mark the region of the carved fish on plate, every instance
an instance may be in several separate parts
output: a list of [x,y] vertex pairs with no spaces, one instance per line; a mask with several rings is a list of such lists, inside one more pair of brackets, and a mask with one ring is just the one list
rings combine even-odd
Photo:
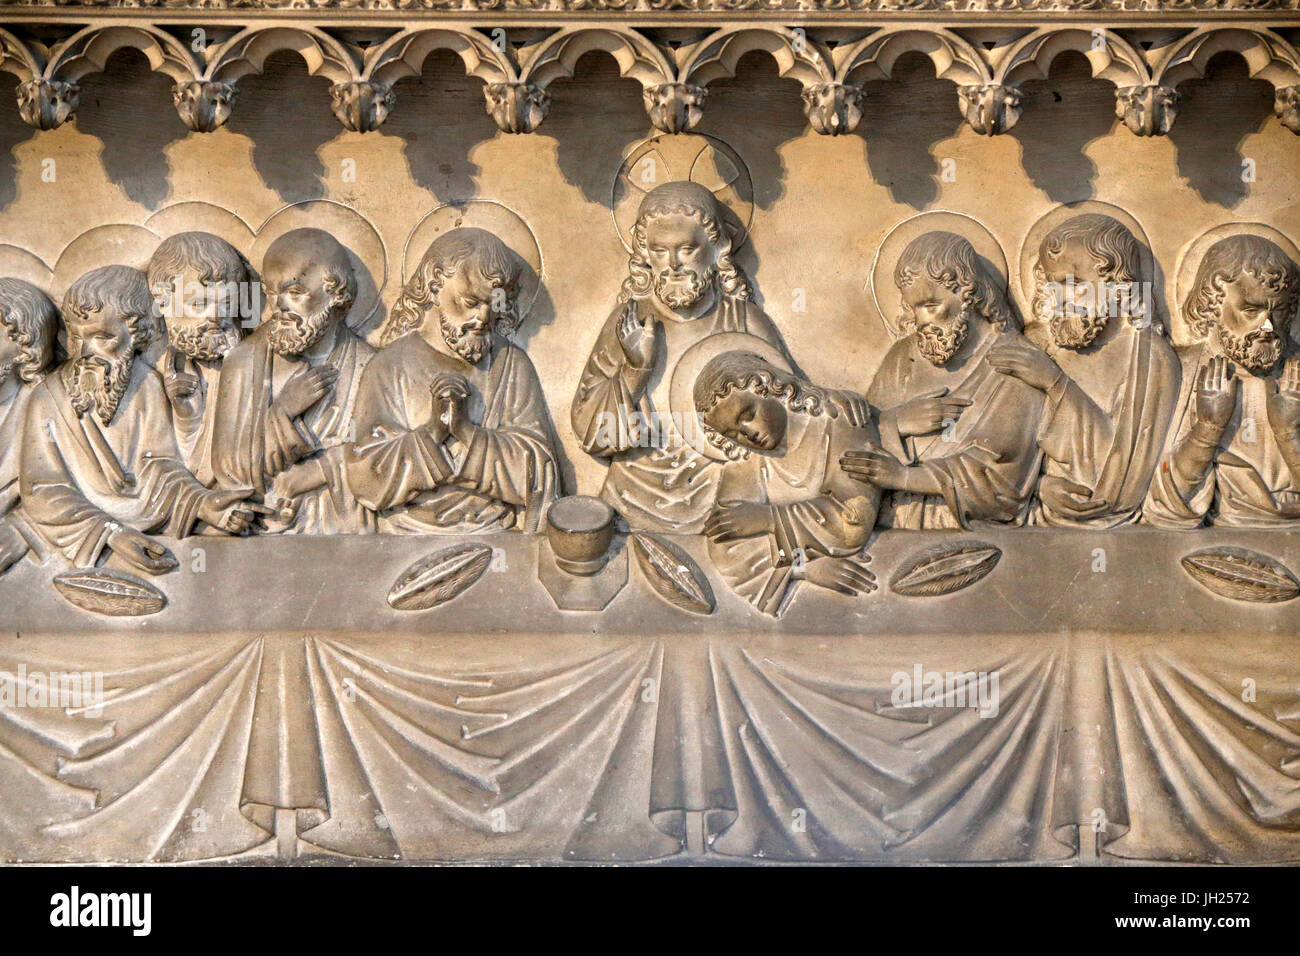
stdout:
[[476,583],[490,564],[492,556],[492,548],[482,544],[467,544],[442,549],[421,559],[406,569],[393,584],[387,596],[388,603],[395,609],[404,611],[425,610],[444,603],[456,597]]
[[1242,548],[1216,547],[1191,553],[1181,559],[1182,566],[1187,573],[1205,588],[1220,596],[1235,600],[1263,603],[1277,603],[1290,600],[1300,595],[1300,583],[1284,565],[1268,556]]
[[1000,549],[990,544],[979,542],[940,545],[926,550],[910,559],[891,579],[890,586],[894,592],[905,596],[928,597],[945,595],[970,586],[989,574],[998,562],[1002,553]]
[[638,565],[656,593],[673,605],[688,612],[705,615],[712,613],[716,607],[715,599],[706,577],[689,555],[677,545],[645,533],[633,533],[631,539]]
[[167,602],[165,595],[151,584],[130,574],[114,570],[101,568],[83,568],[58,574],[52,582],[57,592],[70,603],[83,610],[110,616],[140,616],[153,614],[162,610]]

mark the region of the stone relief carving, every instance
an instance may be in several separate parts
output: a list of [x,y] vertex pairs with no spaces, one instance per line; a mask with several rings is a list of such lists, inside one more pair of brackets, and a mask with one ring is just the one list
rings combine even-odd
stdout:
[[1146,517],[1153,525],[1191,529],[1207,521],[1228,527],[1280,527],[1295,519],[1300,492],[1298,481],[1297,427],[1300,423],[1300,367],[1290,335],[1300,297],[1300,257],[1289,240],[1269,228],[1250,224],[1233,224],[1213,230],[1193,243],[1179,267],[1180,304],[1187,324],[1200,341],[1185,348],[1181,355],[1181,387],[1166,443],[1152,481],[1146,507]]
[[[361,630],[411,622],[439,638],[426,644],[304,635],[311,607],[283,633],[251,636],[258,589],[229,635],[159,647],[147,665],[125,665],[104,648],[61,647],[72,664],[102,668],[113,689],[103,715],[31,717],[0,707],[0,745],[30,762],[18,771],[0,758],[0,792],[41,794],[40,822],[0,812],[12,849],[166,861],[325,853],[377,859],[504,859],[643,860],[678,854],[787,860],[1065,860],[1093,852],[1140,860],[1294,860],[1300,852],[1289,798],[1300,762],[1292,661],[1252,655],[1263,697],[1243,705],[1228,669],[1193,645],[1135,649],[1104,637],[1041,643],[1055,605],[1023,591],[1072,588],[1017,525],[1042,525],[1143,552],[1144,568],[1199,611],[1255,615],[1267,629],[1299,591],[1290,544],[1241,548],[1207,528],[1176,539],[1137,527],[1283,529],[1299,514],[1300,368],[1290,334],[1300,296],[1300,254],[1282,233],[1257,223],[1226,223],[1188,244],[1179,265],[1176,316],[1141,292],[1158,281],[1148,236],[1129,212],[1093,201],[1054,208],[1024,235],[1018,265],[1024,332],[1000,241],[968,216],[931,212],[899,224],[876,252],[871,293],[898,337],[864,396],[808,382],[739,263],[755,192],[738,154],[684,133],[701,121],[709,86],[757,49],[800,85],[809,125],[826,136],[854,132],[870,88],[910,52],[928,56],[976,133],[1000,135],[1018,123],[1022,82],[1044,76],[1061,52],[1084,52],[1093,75],[1116,86],[1117,116],[1139,137],[1169,133],[1181,84],[1226,49],[1274,87],[1277,119],[1298,133],[1294,48],[1271,28],[1197,27],[1147,49],[1132,32],[1034,25],[990,46],[950,28],[899,22],[834,41],[770,24],[707,25],[669,44],[649,29],[600,24],[540,30],[500,49],[467,25],[407,26],[365,44],[302,22],[249,27],[199,53],[147,26],[95,23],[52,45],[0,33],[26,123],[52,130],[77,109],[77,81],[130,45],[173,79],[175,106],[188,129],[209,133],[228,121],[243,77],[290,49],[330,83],[336,118],[358,134],[378,129],[397,103],[392,89],[438,49],[451,49],[483,84],[488,113],[504,133],[532,133],[547,117],[550,83],[598,49],[640,84],[654,138],[636,149],[612,208],[630,252],[619,301],[598,331],[569,413],[584,451],[610,464],[600,498],[565,494],[554,416],[533,362],[564,361],[571,388],[583,357],[515,335],[541,282],[541,250],[521,218],[468,203],[421,221],[407,243],[399,294],[382,328],[366,330],[385,272],[315,204],[237,241],[188,208],[147,236],[146,261],[81,268],[60,310],[33,283],[0,278],[0,571],[70,615],[130,616],[157,635],[194,621],[174,539],[207,534],[229,556],[246,547],[315,548],[332,537],[353,561],[386,561],[350,620]],[[957,703],[951,684],[925,714],[895,701],[898,628],[971,622],[1013,595],[1031,641],[977,649],[1005,684],[986,714]],[[1065,727],[1097,727],[1098,749],[1126,754],[1119,780],[1100,781]],[[545,657],[521,662],[520,618],[543,633]],[[175,823],[194,807],[220,808],[203,836]],[[793,807],[810,813],[808,830],[772,829]],[[599,631],[609,608],[642,633]],[[626,9],[625,4],[559,0],[552,9]],[[1180,826],[1152,826],[1146,801]],[[878,529],[952,534],[892,538]],[[231,285],[265,290],[243,302]]]
[[[993,239],[962,217],[921,215],[891,234],[877,261],[874,283],[892,282],[898,293],[900,338],[886,355],[866,396],[880,412],[880,447],[846,451],[840,462],[847,474],[890,492],[882,511],[882,525],[901,528],[967,528],[986,523],[1024,523],[1042,456],[1036,440],[1044,404],[1043,392],[1024,380],[1044,355],[1020,334],[1006,293],[1005,260]],[[965,236],[946,231],[924,231],[898,249],[901,242],[935,220],[974,232],[983,254]]]
[[892,78],[895,62],[910,52],[930,57],[938,77],[956,85],[958,110],[972,128],[986,136],[1006,133],[1020,116],[1021,82],[1043,78],[1058,55],[1071,50],[1087,57],[1093,76],[1116,87],[1116,115],[1136,136],[1166,135],[1177,117],[1178,84],[1203,75],[1211,58],[1227,50],[1244,58],[1251,75],[1273,84],[1278,120],[1296,133],[1294,91],[1300,84],[1300,54],[1281,32],[1233,22],[1195,26],[1171,41],[1167,32],[1118,30],[1108,24],[1035,26],[1009,41],[989,45],[973,42],[957,27],[872,22],[850,29],[851,39],[768,23],[711,26],[687,44],[666,40],[649,27],[631,27],[617,20],[520,34],[520,42],[498,43],[470,25],[404,26],[377,44],[350,40],[336,29],[279,22],[244,26],[227,38],[195,50],[147,19],[128,23],[113,20],[91,23],[52,45],[18,28],[0,30],[0,68],[17,75],[20,115],[33,127],[50,130],[68,121],[78,108],[78,80],[102,69],[115,50],[134,47],[173,82],[173,102],[187,128],[206,133],[223,126],[236,104],[240,78],[261,71],[271,54],[290,49],[303,57],[310,74],[329,79],[332,111],[347,130],[364,133],[377,129],[396,106],[395,82],[420,74],[424,61],[434,50],[447,49],[460,56],[467,74],[483,80],[486,110],[504,133],[533,133],[550,109],[549,83],[571,74],[582,55],[599,49],[614,57],[621,75],[641,83],[648,120],[657,131],[675,133],[692,128],[700,121],[710,82],[733,76],[741,57],[758,50],[770,55],[780,75],[801,84],[805,112],[814,131],[832,136],[854,131],[859,122],[867,82]]

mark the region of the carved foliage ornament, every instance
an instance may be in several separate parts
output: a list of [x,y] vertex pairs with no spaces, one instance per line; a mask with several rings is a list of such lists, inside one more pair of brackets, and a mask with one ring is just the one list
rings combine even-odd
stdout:
[[[627,25],[576,25],[502,49],[472,26],[410,26],[376,46],[354,43],[320,26],[250,25],[227,40],[196,51],[160,27],[112,22],[89,25],[53,46],[0,29],[0,67],[19,77],[18,97],[22,118],[37,129],[52,129],[65,122],[77,109],[77,80],[103,68],[114,51],[128,46],[146,55],[153,69],[172,77],[176,110],[190,130],[206,133],[223,125],[235,104],[236,83],[243,76],[261,71],[269,55],[286,49],[302,55],[310,74],[331,80],[332,109],[346,129],[362,132],[377,129],[395,106],[394,83],[419,73],[425,58],[439,48],[459,54],[467,74],[483,80],[487,111],[503,132],[532,133],[548,115],[550,82],[571,74],[584,53],[601,50],[615,58],[621,75],[640,82],[650,123],[660,132],[681,133],[700,122],[709,82],[731,76],[746,53],[765,52],[775,60],[779,75],[801,84],[804,110],[814,131],[832,136],[852,132],[860,121],[866,81],[891,78],[896,63],[910,52],[930,57],[937,77],[957,85],[960,111],[974,130],[990,136],[1009,131],[1020,117],[1020,82],[1046,75],[1056,57],[1069,50],[1087,56],[1094,77],[1116,86],[1116,114],[1137,136],[1163,135],[1176,119],[1179,83],[1204,74],[1208,62],[1220,52],[1235,52],[1246,61],[1250,75],[1274,85],[1277,117],[1289,130],[1300,131],[1295,91],[1300,88],[1300,53],[1278,32],[1220,24],[1201,27],[1174,42],[1143,47],[1108,29],[1061,25],[1038,27],[1010,45],[987,49],[964,38],[958,30],[933,26],[894,25],[872,29],[860,40],[832,45],[776,24],[707,27],[695,42],[675,47]],[[745,0],[727,1],[727,9],[742,9]],[[623,6],[596,2],[591,8]],[[584,8],[590,0],[571,0]]]

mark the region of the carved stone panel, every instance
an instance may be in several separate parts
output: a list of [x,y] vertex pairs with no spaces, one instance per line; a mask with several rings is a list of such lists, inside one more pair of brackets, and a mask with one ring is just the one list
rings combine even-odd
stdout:
[[1294,2],[998,2],[208,2],[8,4],[0,20],[0,498],[0,862],[163,862],[1294,863],[1300,861],[1300,668],[1294,652],[1300,561],[1300,17]]

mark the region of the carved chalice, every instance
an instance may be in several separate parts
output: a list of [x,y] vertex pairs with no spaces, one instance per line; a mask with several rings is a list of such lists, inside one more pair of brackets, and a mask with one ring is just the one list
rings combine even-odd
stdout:
[[586,577],[596,574],[604,567],[614,532],[614,511],[608,504],[593,496],[575,495],[558,500],[549,510],[546,532],[557,566],[569,574]]

